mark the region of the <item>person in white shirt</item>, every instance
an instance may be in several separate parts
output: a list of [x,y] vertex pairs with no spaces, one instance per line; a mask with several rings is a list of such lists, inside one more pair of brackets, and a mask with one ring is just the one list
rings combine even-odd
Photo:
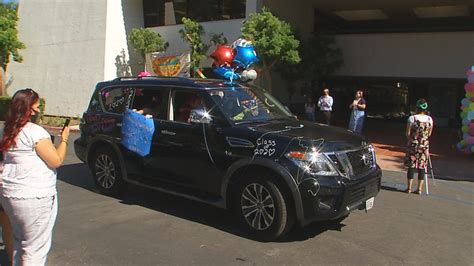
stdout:
[[333,99],[329,94],[329,89],[325,88],[323,91],[323,94],[319,99],[317,104],[320,110],[323,114],[324,123],[328,125],[330,125],[331,115],[333,103]]
[[52,233],[57,213],[56,168],[62,165],[66,155],[69,133],[69,128],[65,127],[61,134],[61,141],[56,149],[53,145],[50,134],[40,126],[29,121],[35,121],[34,117],[39,114],[39,95],[31,89],[25,89],[15,92],[6,115],[3,136],[0,142],[0,149],[4,154],[4,168],[1,176],[0,201],[11,222],[14,236],[13,259],[13,265],[45,265],[48,253],[51,246]]

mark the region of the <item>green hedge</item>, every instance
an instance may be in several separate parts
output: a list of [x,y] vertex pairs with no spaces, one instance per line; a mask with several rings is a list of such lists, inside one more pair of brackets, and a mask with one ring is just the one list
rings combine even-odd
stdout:
[[0,120],[3,121],[5,120],[5,116],[8,108],[11,102],[11,97],[7,96],[0,96]]
[[[0,121],[4,121],[7,110],[9,107],[11,103],[11,97],[9,96],[0,96]],[[42,118],[44,113],[45,107],[45,100],[42,98],[40,98],[40,121]]]

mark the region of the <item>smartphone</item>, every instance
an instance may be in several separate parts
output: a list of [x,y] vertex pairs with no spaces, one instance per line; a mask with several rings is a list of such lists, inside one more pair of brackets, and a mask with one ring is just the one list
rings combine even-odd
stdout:
[[65,122],[61,131],[62,132],[63,132],[65,128],[69,125],[70,121],[70,120],[68,117]]

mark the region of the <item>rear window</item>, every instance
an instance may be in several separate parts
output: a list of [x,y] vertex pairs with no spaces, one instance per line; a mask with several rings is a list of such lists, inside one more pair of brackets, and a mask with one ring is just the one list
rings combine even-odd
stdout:
[[166,120],[168,116],[168,106],[169,90],[162,88],[135,88],[135,96],[131,108],[136,110],[145,115],[152,115],[156,119]]
[[130,106],[131,101],[133,97],[133,88],[128,88],[121,87],[119,88],[109,88],[105,89],[100,92],[100,96],[103,108],[105,112],[120,114],[124,113]]

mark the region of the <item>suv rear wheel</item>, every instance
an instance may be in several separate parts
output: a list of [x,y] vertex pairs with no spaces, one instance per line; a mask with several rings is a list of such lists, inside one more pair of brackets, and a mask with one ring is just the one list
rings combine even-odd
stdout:
[[234,209],[244,227],[255,235],[259,240],[270,241],[275,239],[281,236],[291,229],[294,219],[293,213],[289,206],[289,199],[278,185],[278,184],[267,178],[250,178],[240,183],[238,187],[237,193],[234,194]]
[[90,166],[95,183],[98,187],[101,193],[115,196],[119,194],[124,188],[125,184],[122,178],[122,172],[120,164],[118,159],[115,153],[109,148],[101,147],[95,152],[91,162]]

